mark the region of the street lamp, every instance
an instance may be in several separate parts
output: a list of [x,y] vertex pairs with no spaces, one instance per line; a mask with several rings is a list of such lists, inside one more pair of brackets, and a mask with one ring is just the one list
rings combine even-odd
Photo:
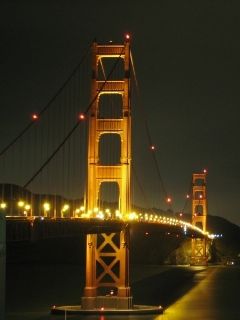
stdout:
[[48,212],[49,212],[51,207],[50,204],[51,203],[45,202],[43,205],[44,213],[44,217],[47,217],[48,216]]
[[7,205],[6,203],[2,201],[0,204],[0,208],[2,209],[6,209]]
[[69,204],[64,204],[61,211],[61,217],[63,218],[65,213],[69,210],[70,206]]
[[21,214],[24,214],[24,208],[25,202],[23,200],[19,200],[17,203],[17,205],[20,210]]

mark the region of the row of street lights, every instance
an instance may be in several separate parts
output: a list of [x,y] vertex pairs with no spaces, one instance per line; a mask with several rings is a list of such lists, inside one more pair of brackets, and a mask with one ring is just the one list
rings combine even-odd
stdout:
[[[19,200],[16,204],[16,206],[24,216],[32,216],[33,214],[32,210],[32,206],[28,203],[22,200]],[[41,206],[44,217],[48,217],[50,212],[52,208],[51,204],[48,202],[44,202]],[[61,211],[61,217],[63,217],[70,212],[70,205],[67,203],[65,203],[61,208],[60,213]],[[82,205],[81,207],[74,210],[74,216],[80,216],[83,212],[84,214],[85,209]],[[6,211],[8,207],[8,205],[5,201],[1,201],[0,204],[0,209]]]

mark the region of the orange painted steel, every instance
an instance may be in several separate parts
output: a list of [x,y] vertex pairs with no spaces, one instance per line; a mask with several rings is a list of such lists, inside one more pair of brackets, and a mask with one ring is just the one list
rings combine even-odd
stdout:
[[[130,44],[127,40],[123,45],[99,45],[93,42],[92,77],[92,82],[91,99],[94,101],[89,112],[88,133],[88,175],[87,184],[86,207],[88,212],[94,212],[94,208],[97,208],[99,203],[100,187],[103,182],[113,182],[118,185],[119,195],[119,210],[124,218],[131,211],[130,186],[131,162],[131,119],[130,96]],[[129,284],[129,231],[127,226],[117,233],[88,234],[86,242],[86,284],[82,301],[82,307],[85,309],[91,309],[101,307],[99,304],[104,303],[104,307],[115,307],[119,309],[128,309],[132,308],[132,301],[131,292]],[[120,163],[116,165],[103,165],[99,163],[99,142],[103,134],[116,134],[120,136],[121,146],[121,154]],[[102,94],[117,94],[122,96],[122,114],[121,118],[113,119],[99,117],[99,101]],[[99,80],[98,69],[103,59],[123,59],[124,79],[112,81],[107,79],[103,80]],[[114,295],[116,299],[112,299],[112,296],[102,298],[99,292],[102,287],[108,288]],[[112,306],[113,300],[115,305]],[[112,292],[109,288],[113,288]]]
[[[192,225],[201,228],[206,233],[207,213],[207,204],[206,181],[206,173],[194,173],[192,179]],[[207,265],[207,240],[205,236],[201,238],[196,238],[192,239],[192,248],[191,265]]]

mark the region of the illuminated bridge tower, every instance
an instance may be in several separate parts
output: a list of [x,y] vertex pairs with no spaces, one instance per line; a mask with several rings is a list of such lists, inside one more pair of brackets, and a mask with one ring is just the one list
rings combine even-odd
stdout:
[[[131,153],[131,121],[130,98],[130,45],[128,39],[121,45],[115,45],[111,44],[105,45],[93,44],[92,79],[92,85],[91,98],[92,104],[89,112],[88,145],[88,174],[86,204],[87,210],[93,218],[100,202],[100,191],[102,183],[116,183],[118,190],[118,208],[124,219],[130,211],[130,175]],[[129,236],[128,229],[126,228],[119,232],[87,234],[86,251],[86,283],[82,300],[82,309],[106,308],[129,309],[132,307],[132,299],[129,284]],[[100,142],[104,135],[110,135],[119,135],[120,141],[120,158],[118,164],[110,165],[103,165],[100,158]],[[120,117],[116,118],[105,118],[100,111],[100,102],[104,95],[120,95],[121,99]],[[103,69],[104,64],[115,66],[122,66],[122,79],[110,80]],[[109,73],[112,76],[113,67]],[[103,72],[104,76],[100,76]]]
[[[207,207],[206,184],[206,172],[202,173],[193,174],[192,183],[192,224],[197,227],[201,228],[204,232],[206,231],[207,211]],[[196,238],[192,239],[192,250],[191,265],[207,265],[207,240],[204,236],[203,238]]]

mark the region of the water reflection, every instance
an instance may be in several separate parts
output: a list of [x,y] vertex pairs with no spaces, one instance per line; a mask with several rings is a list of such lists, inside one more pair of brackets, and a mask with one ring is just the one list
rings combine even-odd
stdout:
[[[120,316],[104,315],[99,316],[53,315],[49,313],[50,308],[45,303],[49,301],[49,297],[45,295],[49,293],[49,289],[45,288],[45,294],[41,295],[34,293],[38,298],[38,304],[33,304],[30,302],[29,291],[27,291],[25,296],[17,295],[18,300],[13,299],[15,310],[7,314],[6,320],[73,320],[140,320],[184,320],[188,319],[193,320],[235,320],[240,319],[239,298],[239,290],[240,268],[234,267],[222,267],[194,268],[171,268],[161,273],[140,280],[132,285],[135,304],[145,303],[151,305],[157,305],[162,304],[165,308],[163,315],[134,315],[130,316],[124,315]],[[66,290],[66,296],[65,291],[61,291],[62,298],[65,302],[70,292],[72,291]],[[19,304],[14,303],[19,300]],[[73,288],[73,283],[70,287]]]
[[[238,308],[238,295],[237,293],[239,289],[238,284],[240,277],[240,268],[233,270],[224,267],[212,268],[211,267],[206,269],[202,273],[196,274],[195,279],[197,285],[185,295],[165,310],[164,319],[173,320],[184,320],[188,319],[195,320],[219,320],[223,319],[234,320],[240,319],[240,312]],[[228,280],[232,279],[232,281]]]

